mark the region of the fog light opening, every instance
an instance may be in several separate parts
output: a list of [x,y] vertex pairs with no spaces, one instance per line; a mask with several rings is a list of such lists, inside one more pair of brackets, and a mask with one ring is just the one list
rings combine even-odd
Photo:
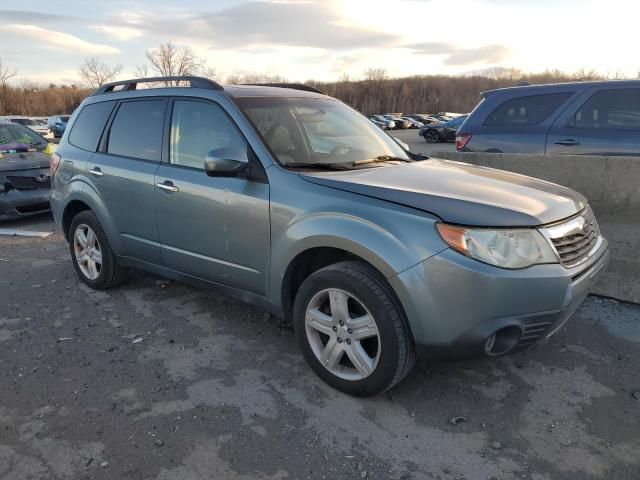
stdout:
[[497,356],[506,354],[516,346],[521,336],[521,329],[516,326],[509,326],[496,331],[495,333],[488,337],[485,343],[484,348],[485,353],[490,356]]

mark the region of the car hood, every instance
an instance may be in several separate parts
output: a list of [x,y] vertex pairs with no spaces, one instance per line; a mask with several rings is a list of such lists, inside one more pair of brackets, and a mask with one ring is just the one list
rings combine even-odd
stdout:
[[8,152],[0,150],[0,172],[15,171],[20,170],[49,167],[50,156],[39,151],[33,152]]
[[530,227],[549,223],[569,217],[582,210],[587,204],[586,199],[580,194],[568,188],[538,179],[504,171],[457,162],[435,159],[423,161],[348,171],[302,173],[302,178],[310,182],[407,206],[434,214],[446,222],[461,225],[492,227]]

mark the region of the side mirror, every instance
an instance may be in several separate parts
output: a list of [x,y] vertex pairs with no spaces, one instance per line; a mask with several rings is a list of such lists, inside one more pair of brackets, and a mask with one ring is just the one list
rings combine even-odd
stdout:
[[246,151],[236,147],[230,147],[211,150],[207,155],[204,162],[204,168],[207,175],[211,177],[233,177],[237,176],[248,168],[249,162]]

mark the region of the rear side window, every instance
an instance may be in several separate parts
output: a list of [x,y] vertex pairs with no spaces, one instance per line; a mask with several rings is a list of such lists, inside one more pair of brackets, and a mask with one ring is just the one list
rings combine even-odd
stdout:
[[506,101],[496,108],[485,120],[484,125],[493,126],[523,127],[537,125],[545,120],[564,103],[567,99],[573,95],[573,91],[572,92],[558,93],[538,95],[514,98]]
[[68,139],[69,143],[81,149],[93,152],[96,151],[100,137],[110,114],[115,104],[115,101],[109,101],[86,105],[79,113],[74,123]]
[[161,158],[162,138],[166,104],[166,99],[146,100],[124,102],[119,107],[110,129],[108,141],[107,152],[111,154],[146,160],[159,162]]
[[640,89],[635,88],[617,89],[599,91],[592,95],[576,113],[573,119],[573,128],[619,130],[640,130]]

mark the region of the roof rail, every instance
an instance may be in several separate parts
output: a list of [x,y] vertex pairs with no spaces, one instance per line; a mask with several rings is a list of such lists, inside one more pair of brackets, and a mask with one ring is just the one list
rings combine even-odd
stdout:
[[143,83],[174,82],[182,81],[189,82],[191,88],[199,88],[213,90],[223,90],[223,87],[217,83],[207,78],[194,76],[167,76],[163,77],[154,77],[133,79],[114,82],[102,85],[91,94],[92,96],[107,93],[113,92],[115,87],[122,86],[124,87],[116,91],[129,91],[136,90],[138,84]]
[[281,88],[285,88],[297,90],[304,91],[326,95],[326,93],[320,90],[315,88],[308,85],[296,83],[251,83],[249,84],[245,84],[243,85],[256,86],[272,87]]

